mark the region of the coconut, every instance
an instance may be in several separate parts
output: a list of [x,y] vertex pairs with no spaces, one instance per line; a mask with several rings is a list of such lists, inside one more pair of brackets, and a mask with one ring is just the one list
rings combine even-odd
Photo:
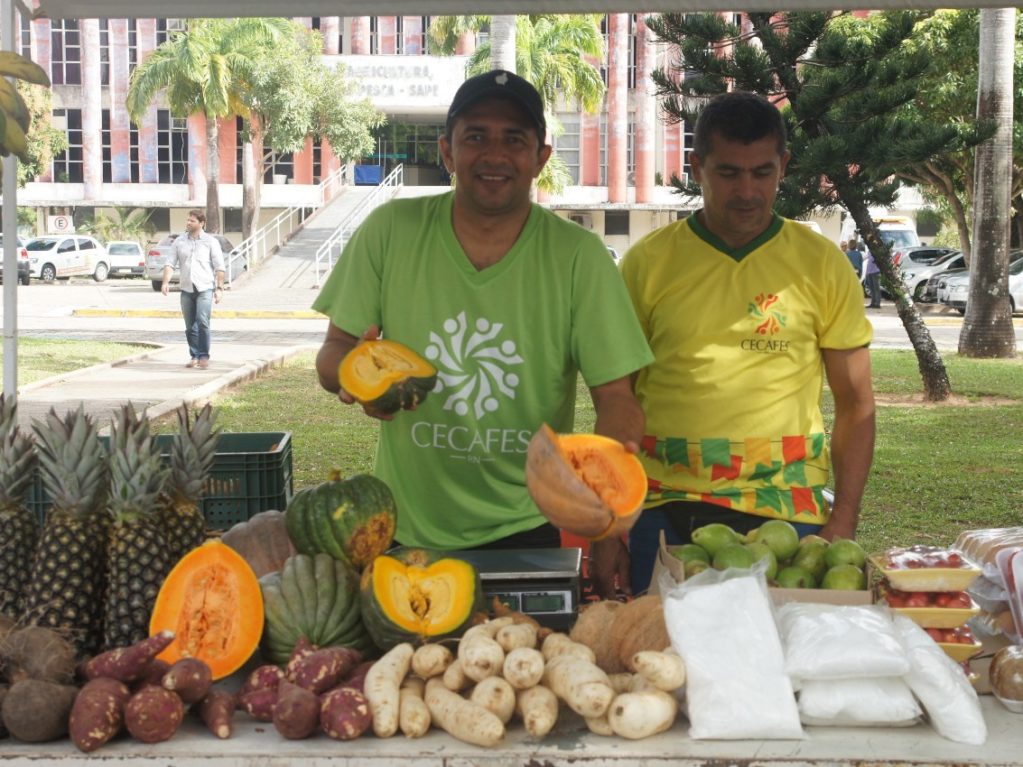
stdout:
[[632,660],[635,653],[646,650],[662,651],[671,645],[664,618],[662,601],[660,595],[644,595],[624,605],[614,613],[614,621],[611,626],[610,638],[613,651],[621,665],[628,671],[635,671]]
[[571,639],[587,646],[595,653],[597,666],[609,674],[622,672],[626,669],[620,662],[611,641],[611,627],[623,604],[613,600],[604,600],[583,607],[570,633]]
[[11,683],[26,679],[32,679],[54,682],[58,684],[67,684],[73,680],[75,671],[75,648],[57,632],[44,627],[34,626],[28,626],[12,630],[0,643],[0,655],[3,659]]

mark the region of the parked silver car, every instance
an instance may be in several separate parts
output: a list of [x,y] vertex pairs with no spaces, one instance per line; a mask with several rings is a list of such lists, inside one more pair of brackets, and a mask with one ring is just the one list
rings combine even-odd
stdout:
[[[162,287],[163,268],[170,254],[170,246],[181,233],[173,233],[167,235],[147,251],[145,259],[145,277],[151,281],[153,291],[160,291]],[[225,237],[219,234],[213,234],[220,244],[226,262],[228,256],[234,248],[233,244]],[[175,268],[172,273],[169,283],[176,284],[181,280],[179,270]]]
[[[17,273],[18,281],[23,285],[30,285],[31,270],[28,253],[24,246],[25,240],[21,237],[17,235]],[[3,258],[2,254],[3,240],[3,233],[0,231],[0,284],[3,280]]]
[[[937,292],[937,299],[940,303],[955,309],[961,314],[965,314],[969,296],[969,288],[970,274],[968,268],[953,273],[949,273],[945,278],[938,281]],[[1023,289],[1023,278],[1019,277],[1023,270],[1023,250],[1015,250],[1009,253],[1009,285],[1010,301],[1013,313],[1019,308],[1023,311],[1023,306],[1017,298]],[[1016,288],[1016,299],[1012,290]]]
[[107,244],[107,264],[109,276],[142,276],[145,272],[145,255],[141,245],[136,241],[112,241]]
[[947,253],[937,259],[925,264],[910,260],[903,261],[902,268],[902,276],[913,299],[918,302],[933,302],[937,301],[936,290],[937,281],[934,282],[934,291],[928,292],[929,282],[931,278],[949,271],[962,269],[966,266],[965,257],[961,251],[946,249]]

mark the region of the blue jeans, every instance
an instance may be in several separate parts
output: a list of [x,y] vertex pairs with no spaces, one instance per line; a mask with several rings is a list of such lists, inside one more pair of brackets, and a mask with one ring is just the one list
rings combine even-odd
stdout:
[[208,358],[211,344],[210,323],[214,290],[210,289],[205,291],[180,291],[180,304],[185,323],[185,332],[191,358],[196,359]]
[[[630,565],[630,580],[633,593],[639,595],[649,588],[652,573],[659,546],[659,534],[663,529],[667,546],[678,545],[691,542],[691,532],[697,528],[712,522],[721,522],[744,534],[761,525],[767,518],[742,513],[700,502],[674,501],[644,511],[629,533]],[[795,523],[794,526],[800,536],[819,533],[821,526],[807,523]]]

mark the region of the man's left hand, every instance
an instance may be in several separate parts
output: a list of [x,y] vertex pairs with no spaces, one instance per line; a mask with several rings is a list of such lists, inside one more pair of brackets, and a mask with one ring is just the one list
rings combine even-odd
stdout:
[[591,542],[589,550],[589,573],[598,594],[603,599],[614,599],[620,594],[631,595],[631,585],[629,573],[630,565],[630,555],[624,540],[616,535],[603,540]]
[[215,303],[219,303],[222,297],[223,293],[223,288],[219,287],[214,289],[214,293],[213,297]]

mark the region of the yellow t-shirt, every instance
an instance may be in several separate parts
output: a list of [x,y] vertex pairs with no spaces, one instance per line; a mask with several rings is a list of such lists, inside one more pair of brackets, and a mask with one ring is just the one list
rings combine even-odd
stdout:
[[820,403],[824,377],[821,349],[852,349],[870,344],[872,328],[864,313],[862,289],[840,250],[825,238],[798,223],[778,217],[761,237],[735,252],[692,217],[652,232],[632,247],[623,261],[622,273],[656,361],[638,374],[637,396],[646,414],[646,434],[640,453],[650,481],[647,507],[678,499],[705,501],[755,515],[824,524],[829,512],[821,492],[828,479],[829,458]]

